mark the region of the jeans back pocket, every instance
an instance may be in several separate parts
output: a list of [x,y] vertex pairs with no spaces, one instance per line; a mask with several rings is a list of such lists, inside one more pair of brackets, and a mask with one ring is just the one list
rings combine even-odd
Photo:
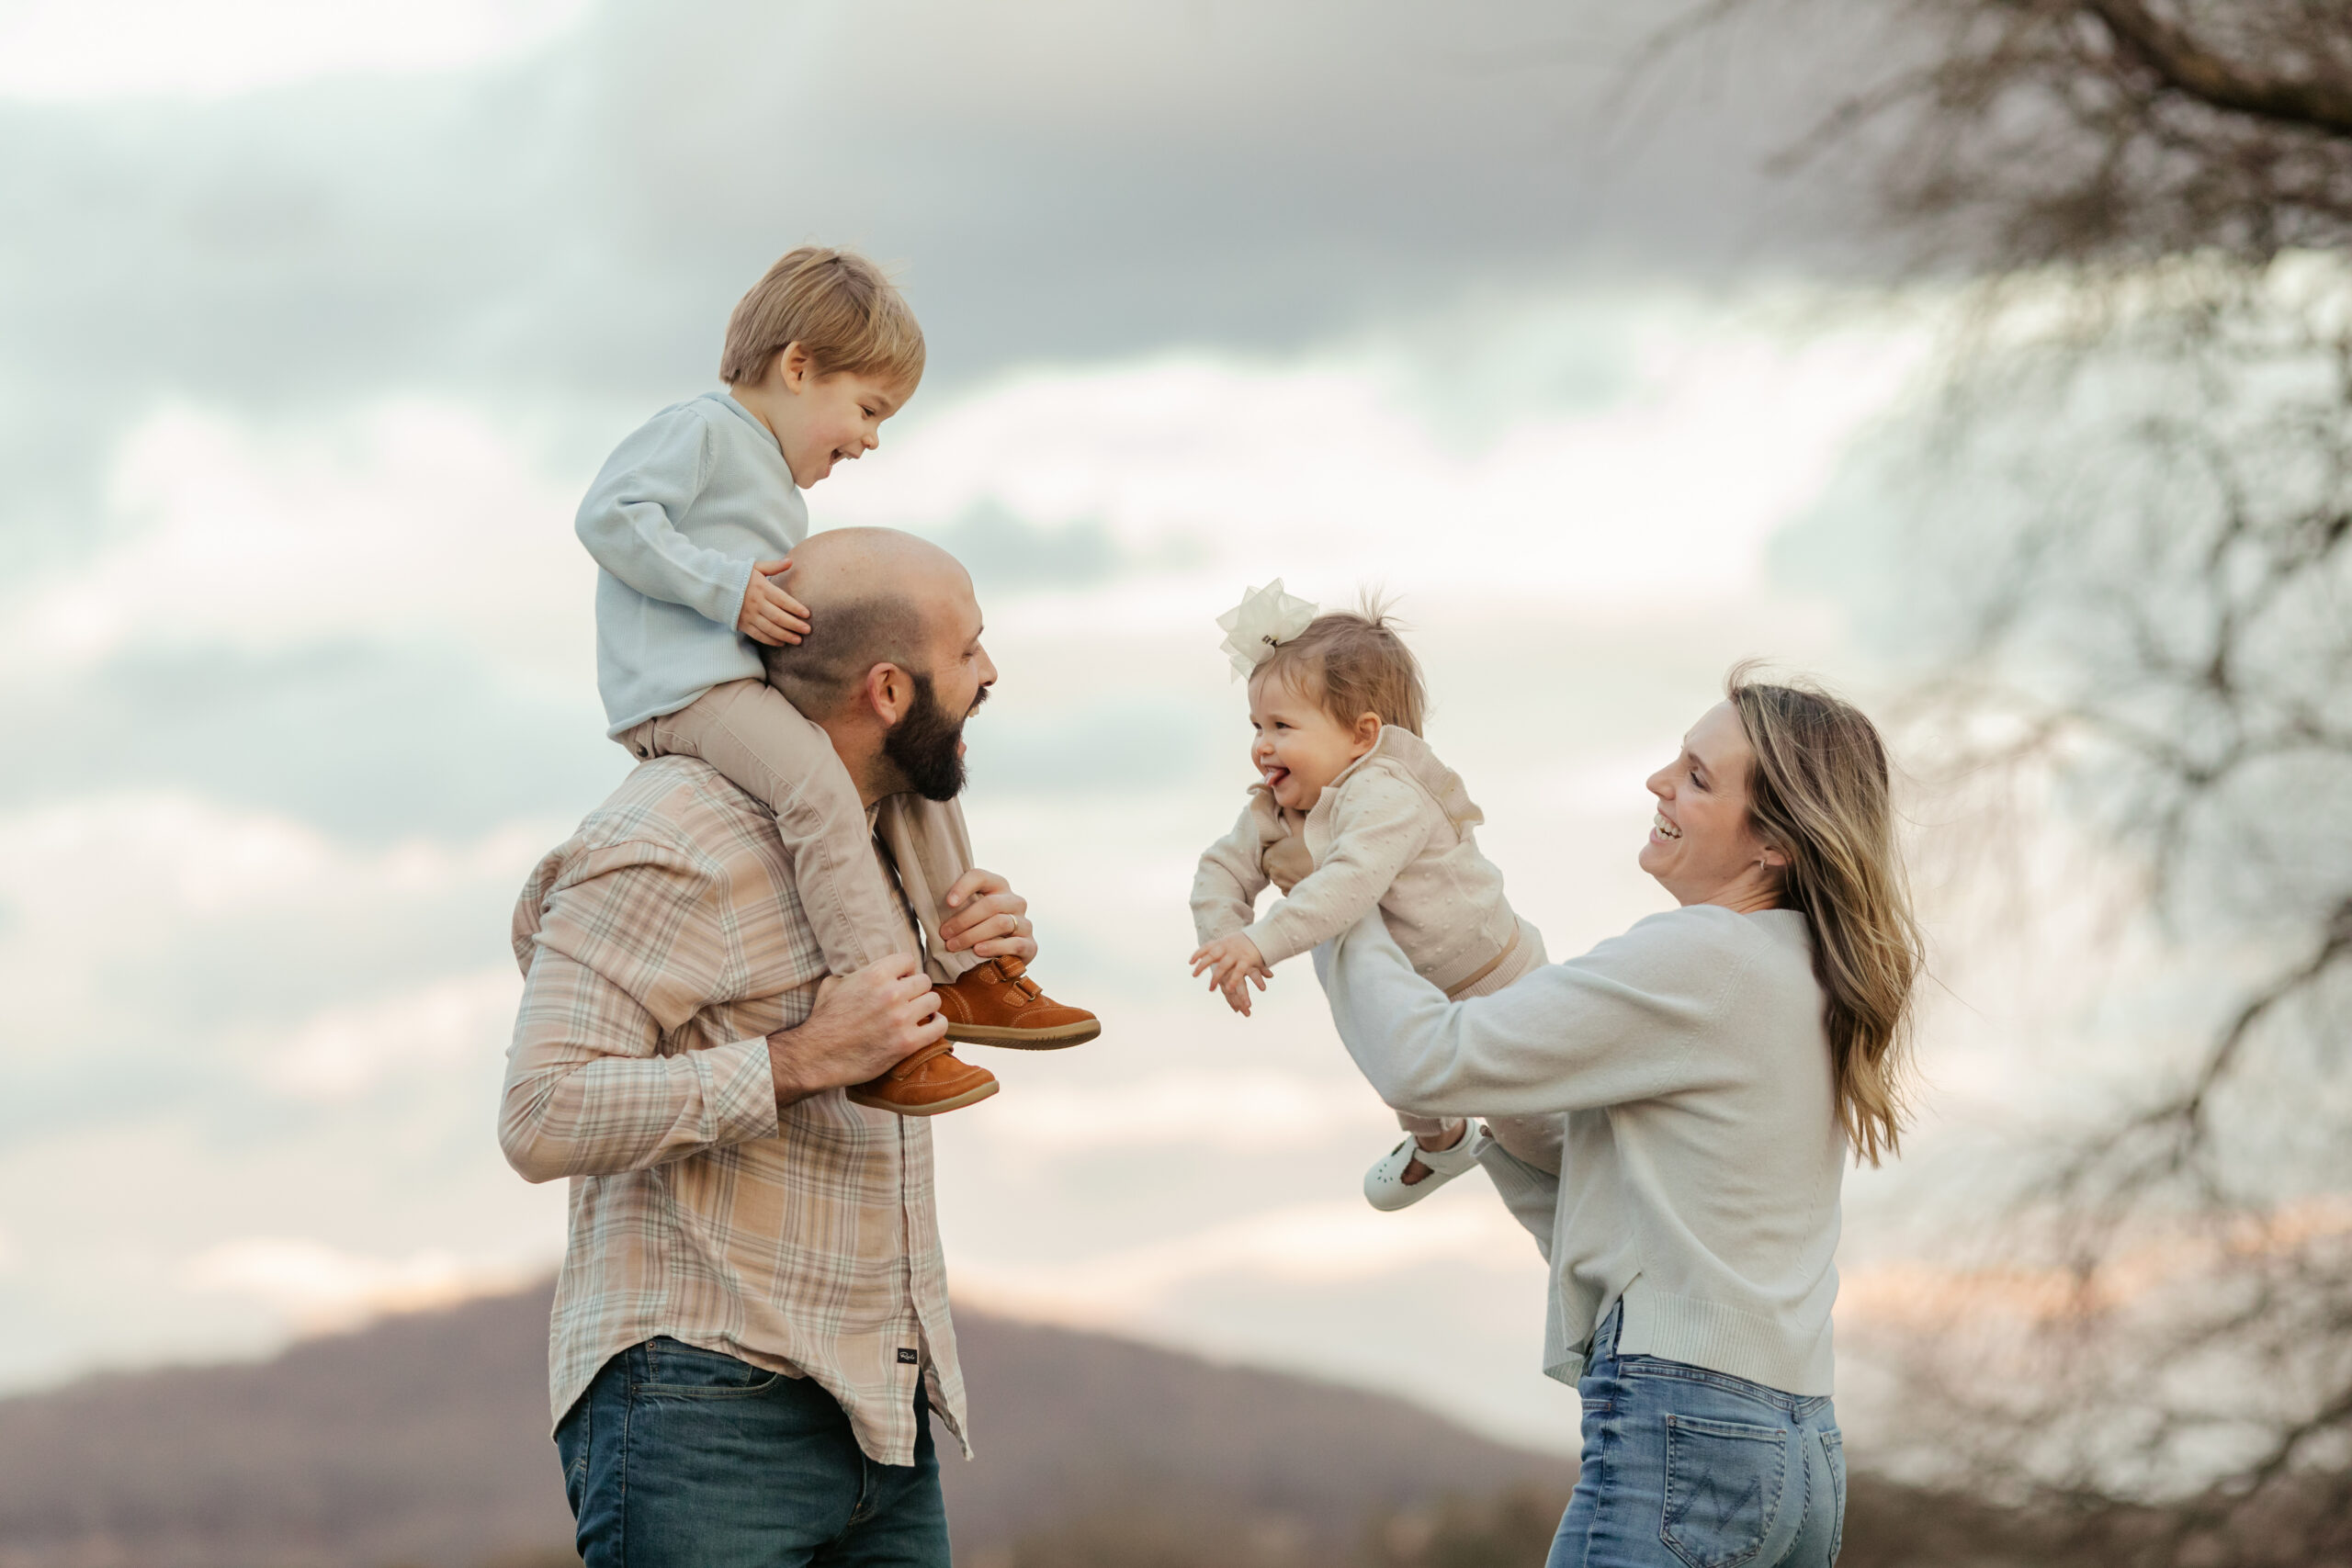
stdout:
[[1833,1427],[1820,1434],[1820,1441],[1831,1479],[1836,1514],[1831,1538],[1830,1560],[1834,1562],[1841,1548],[1847,1489],[1847,1480],[1842,1450],[1842,1433]]
[[1775,1524],[1785,1484],[1789,1445],[1787,1429],[1692,1417],[1670,1413],[1666,1416],[1667,1456],[1660,1540],[1690,1568],[1736,1568],[1757,1555]]

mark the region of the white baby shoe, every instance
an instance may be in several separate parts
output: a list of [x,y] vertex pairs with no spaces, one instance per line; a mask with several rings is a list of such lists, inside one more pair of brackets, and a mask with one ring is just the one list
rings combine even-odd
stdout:
[[[1420,1148],[1411,1134],[1369,1168],[1363,1183],[1366,1200],[1374,1209],[1388,1213],[1408,1207],[1476,1165],[1479,1155],[1492,1141],[1482,1123],[1471,1122],[1459,1141],[1450,1148],[1433,1151]],[[1404,1172],[1416,1157],[1430,1171],[1427,1177],[1408,1186],[1403,1179]]]

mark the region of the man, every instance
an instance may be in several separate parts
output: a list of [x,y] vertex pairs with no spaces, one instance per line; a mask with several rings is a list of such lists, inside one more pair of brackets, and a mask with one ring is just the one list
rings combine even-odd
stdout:
[[[930,1418],[964,1438],[964,1398],[936,1231],[929,1124],[849,1103],[841,1090],[887,1072],[973,1072],[940,1050],[946,1024],[916,958],[897,955],[826,984],[822,962],[765,808],[697,760],[664,757],[643,764],[535,870],[517,908],[514,942],[527,980],[506,1077],[500,1132],[508,1161],[530,1181],[571,1179],[569,1238],[550,1328],[551,1400],[580,1551],[591,1568],[906,1564],[946,1568],[948,1547]],[[798,552],[791,584],[820,628],[799,648],[769,649],[769,679],[823,727],[888,842],[905,842],[893,796],[952,796],[963,783],[961,726],[995,680],[968,575],[944,551],[904,534],[867,529],[819,534]],[[973,870],[944,893],[946,944],[1019,968],[1036,953],[1023,901],[993,874]]]

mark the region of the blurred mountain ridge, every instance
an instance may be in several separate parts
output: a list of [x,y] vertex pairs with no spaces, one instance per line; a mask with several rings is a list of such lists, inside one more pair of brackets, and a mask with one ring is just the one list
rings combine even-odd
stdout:
[[[551,1286],[383,1320],[352,1333],[300,1341],[268,1362],[118,1371],[0,1402],[0,1568],[347,1568],[562,1561],[571,1529],[546,1415],[546,1325]],[[956,1319],[973,1407],[976,1460],[944,1459],[958,1562],[1005,1562],[1017,1541],[1070,1520],[1137,1508],[1157,1517],[1215,1519],[1283,1551],[1351,1548],[1370,1514],[1520,1483],[1571,1485],[1558,1459],[1495,1443],[1396,1398],[1278,1372],[1228,1366],[1099,1334],[1027,1324],[959,1307]]]
[[[113,1372],[0,1401],[0,1568],[551,1568],[576,1560],[545,1406],[545,1338],[550,1284],[298,1342],[268,1361]],[[1100,1333],[1019,1321],[962,1307],[956,1315],[978,1457],[943,1461],[956,1561],[969,1568],[1535,1568],[1542,1561],[1575,1473],[1558,1458],[1497,1443],[1399,1398],[1271,1370],[1226,1364]],[[1850,1483],[1845,1568],[2054,1568],[2090,1561],[2070,1551],[2059,1522],[1857,1475]]]

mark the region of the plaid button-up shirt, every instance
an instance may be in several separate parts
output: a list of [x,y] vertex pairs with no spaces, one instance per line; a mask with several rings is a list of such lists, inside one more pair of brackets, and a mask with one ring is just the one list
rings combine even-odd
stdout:
[[852,1105],[837,1089],[777,1110],[765,1036],[806,1019],[825,970],[770,817],[699,761],[663,758],[639,767],[530,876],[515,910],[513,943],[527,979],[506,1077],[499,1135],[510,1163],[532,1181],[571,1178],[568,1250],[558,1283],[550,1331],[550,1405],[558,1423],[611,1356],[662,1334],[819,1382],[842,1404],[863,1451],[880,1463],[912,1463],[918,1388],[961,1443],[966,1411],[936,1226],[932,1139],[925,1122]]

